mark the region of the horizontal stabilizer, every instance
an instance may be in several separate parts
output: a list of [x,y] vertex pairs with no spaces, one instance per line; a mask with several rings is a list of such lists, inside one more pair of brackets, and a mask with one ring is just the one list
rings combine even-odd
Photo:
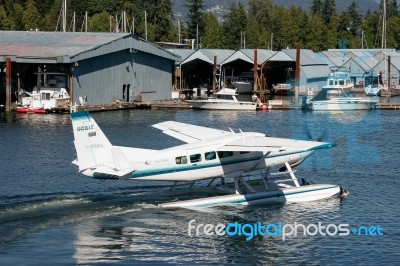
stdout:
[[120,148],[120,147],[113,146],[111,150],[114,163],[115,169],[120,170],[130,170],[131,168],[131,167],[128,161],[122,152]]

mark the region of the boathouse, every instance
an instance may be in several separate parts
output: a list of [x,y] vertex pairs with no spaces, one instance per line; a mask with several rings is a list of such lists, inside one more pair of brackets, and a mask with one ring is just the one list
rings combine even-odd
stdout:
[[0,104],[5,104],[5,86],[6,60],[11,61],[12,89],[12,100],[16,101],[18,88],[22,90],[31,91],[35,86],[46,85],[47,80],[40,80],[38,73],[44,72],[65,74],[66,79],[57,81],[65,84],[72,99],[72,103],[92,105],[100,105],[109,104],[115,101],[131,102],[135,99],[158,100],[171,98],[172,77],[175,61],[181,60],[178,56],[138,37],[129,33],[92,33],[86,32],[82,33],[72,32],[0,31]]
[[200,49],[196,50],[188,49],[169,49],[169,51],[180,56],[181,60],[176,63],[175,70],[176,87],[182,91],[191,91],[197,88],[208,88],[210,89],[214,86],[218,86],[220,78],[220,64],[223,62],[235,52],[234,50],[222,49]]
[[382,73],[384,82],[387,78],[387,75],[389,71],[389,59],[390,61],[390,82],[392,87],[399,87],[400,83],[400,53],[399,53],[393,49],[384,49],[386,50],[378,49],[328,49],[330,50],[319,53],[322,59],[332,67],[338,67],[342,66],[350,72],[350,76],[356,87],[362,87],[365,83],[365,79],[369,74],[376,73],[374,74]]
[[[315,91],[319,90],[326,82],[329,72],[329,68],[328,64],[312,51],[308,49],[300,49],[300,70],[299,91],[300,95],[305,95],[310,87]],[[294,85],[296,62],[296,49],[285,49],[276,53],[265,62],[266,66],[266,74],[268,85],[268,87],[272,87],[276,84],[284,83]]]

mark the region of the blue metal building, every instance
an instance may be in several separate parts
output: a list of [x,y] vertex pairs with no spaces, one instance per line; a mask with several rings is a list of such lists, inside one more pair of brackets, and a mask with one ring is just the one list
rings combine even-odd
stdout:
[[79,103],[79,99],[86,98],[89,105],[95,105],[108,104],[116,100],[131,102],[134,95],[141,95],[144,100],[159,100],[171,98],[172,77],[175,61],[181,60],[178,56],[132,34],[120,33],[107,33],[47,32],[0,31],[0,75],[5,72],[5,58],[10,58],[12,62],[12,69],[13,79],[17,79],[23,88],[29,92],[35,84],[34,72],[55,70],[62,71],[68,75],[68,89],[72,99],[72,103]]

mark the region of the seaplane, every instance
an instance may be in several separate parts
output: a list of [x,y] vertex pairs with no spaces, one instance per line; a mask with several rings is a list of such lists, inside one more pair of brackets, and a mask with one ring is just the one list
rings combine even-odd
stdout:
[[[72,163],[77,165],[81,174],[97,179],[129,180],[136,181],[170,181],[171,185],[168,191],[175,196],[172,201],[162,203],[157,205],[164,208],[177,207],[205,207],[236,204],[247,205],[293,202],[304,202],[324,199],[336,196],[345,196],[348,192],[343,188],[337,185],[327,184],[311,184],[304,179],[297,179],[294,168],[317,151],[334,147],[336,143],[332,143],[310,140],[303,140],[269,137],[262,133],[227,130],[216,129],[173,121],[165,121],[151,126],[170,136],[181,140],[184,144],[164,149],[158,150],[118,146],[113,146],[88,111],[71,113],[75,147],[77,158]],[[206,196],[198,198],[180,199],[176,200],[175,195],[192,195],[199,191],[206,192]]]

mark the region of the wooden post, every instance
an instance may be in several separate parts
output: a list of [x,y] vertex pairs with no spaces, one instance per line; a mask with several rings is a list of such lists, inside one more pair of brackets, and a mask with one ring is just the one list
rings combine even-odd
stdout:
[[[216,80],[217,64],[217,56],[214,56],[213,74],[212,88],[213,92],[215,91],[216,87]],[[211,95],[206,95],[209,96]]]
[[21,95],[21,82],[20,75],[21,74],[17,73],[18,79],[18,86],[17,103],[22,103],[21,100],[22,102]]
[[387,81],[388,82],[387,87],[390,92],[391,88],[391,56],[388,56],[388,66]]
[[297,106],[298,102],[299,94],[300,76],[300,45],[298,42],[296,45],[296,61],[295,78],[295,103]]
[[254,52],[254,60],[253,64],[254,80],[254,85],[253,89],[255,93],[258,89],[258,65],[257,61],[258,61],[257,57],[258,53],[257,54],[257,49],[255,49]]
[[11,70],[12,72],[11,65],[11,60],[10,58],[6,58],[6,109],[4,110],[9,111],[11,111]]

